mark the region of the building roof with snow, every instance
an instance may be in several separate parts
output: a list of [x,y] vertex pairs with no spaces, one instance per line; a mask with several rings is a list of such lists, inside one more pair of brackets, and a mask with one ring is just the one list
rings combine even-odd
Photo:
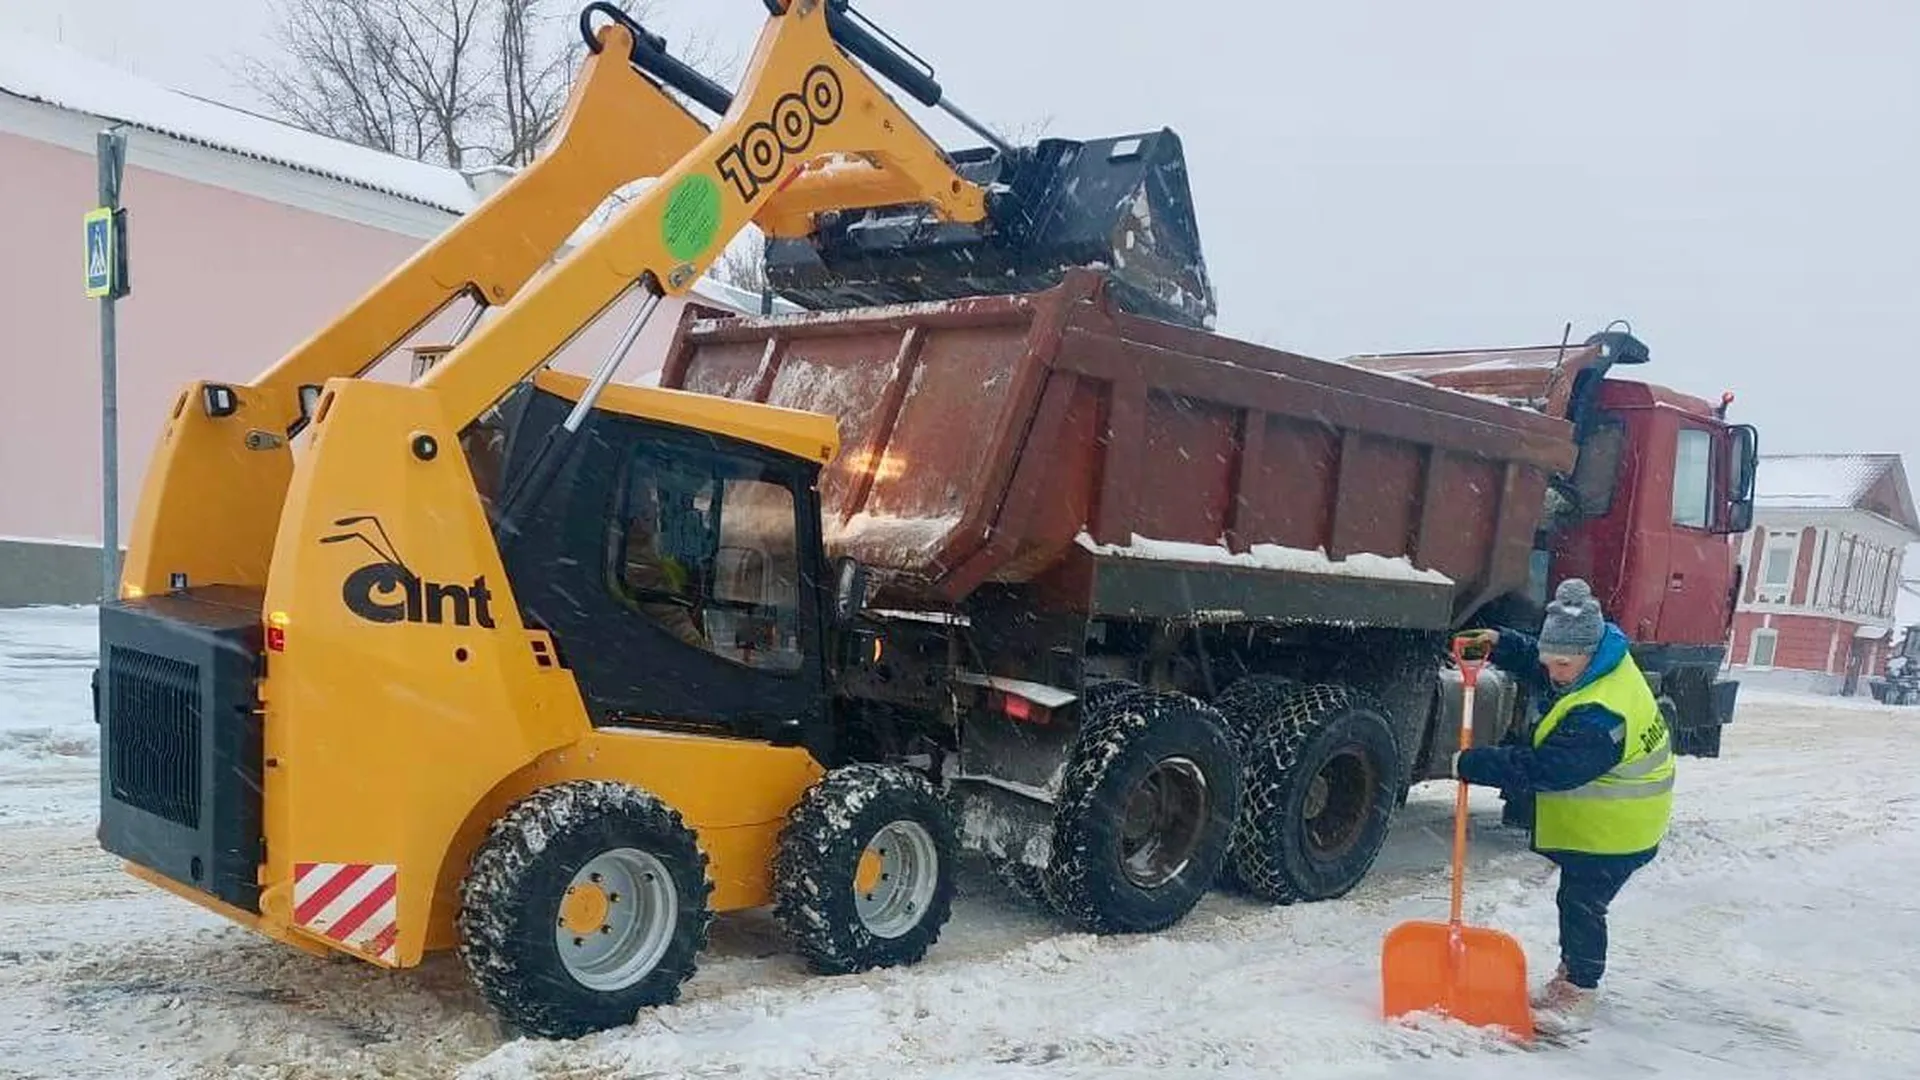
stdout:
[[[157,83],[38,36],[11,31],[0,36],[0,94],[163,135],[176,140],[365,189],[450,215],[464,215],[511,177],[513,169],[497,165],[474,170],[472,174],[345,141]],[[761,311],[761,297],[707,275],[695,284],[694,293],[707,302],[749,312]],[[604,207],[570,238],[567,247],[578,243],[606,220]],[[799,310],[785,300],[774,299],[775,311]]]
[[346,142],[150,81],[59,44],[34,36],[11,32],[0,37],[0,92],[166,135],[176,139],[334,179],[457,214],[471,209],[479,199],[461,172]]
[[1920,520],[1900,455],[1890,453],[1761,455],[1756,478],[1755,508],[1780,511],[1862,511],[1883,517],[1920,535]]

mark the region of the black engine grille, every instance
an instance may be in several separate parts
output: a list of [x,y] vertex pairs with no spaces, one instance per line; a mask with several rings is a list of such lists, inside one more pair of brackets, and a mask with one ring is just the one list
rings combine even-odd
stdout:
[[200,768],[202,728],[200,671],[196,665],[130,648],[110,647],[108,694],[112,725],[110,772],[113,798],[191,829],[199,828],[202,778]]
[[247,911],[258,912],[258,866],[263,858],[262,739],[256,681],[262,673],[260,592],[214,585],[160,596],[121,599],[100,605],[101,663],[94,685],[102,740],[99,839],[104,849]]

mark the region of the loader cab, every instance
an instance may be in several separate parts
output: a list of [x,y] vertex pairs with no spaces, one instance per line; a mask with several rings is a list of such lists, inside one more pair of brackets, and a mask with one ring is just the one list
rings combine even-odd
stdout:
[[[661,727],[803,745],[823,754],[829,748],[824,661],[831,582],[824,581],[817,480],[822,462],[704,427],[642,415],[652,389],[608,387],[544,489],[529,497],[509,528],[496,517],[496,540],[523,619],[553,634],[563,667],[571,669],[595,725]],[[529,466],[547,432],[561,424],[574,403],[562,389],[530,382],[462,436],[489,503]]]

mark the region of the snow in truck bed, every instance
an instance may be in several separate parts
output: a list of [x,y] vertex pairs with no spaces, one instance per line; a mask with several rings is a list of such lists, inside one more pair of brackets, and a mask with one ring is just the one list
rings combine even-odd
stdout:
[[[1920,962],[1920,711],[1822,699],[1746,694],[1720,760],[1681,759],[1676,826],[1663,854],[1615,901],[1609,993],[1598,1031],[1583,1046],[1525,1052],[1458,1026],[1393,1027],[1377,1019],[1378,949],[1384,931],[1405,918],[1445,918],[1452,788],[1416,789],[1370,879],[1341,901],[1277,908],[1214,894],[1179,927],[1159,935],[1103,939],[1063,931],[1015,903],[987,875],[969,868],[952,924],[927,961],[915,968],[831,979],[808,976],[761,913],[725,918],[681,1005],[647,1012],[631,1027],[568,1043],[503,1040],[450,956],[393,974],[351,960],[319,960],[260,938],[125,875],[92,841],[98,755],[87,701],[93,621],[86,611],[0,612],[0,1073],[0,1077],[518,1077],[947,1078],[1214,1076],[1277,1078],[1603,1078],[1912,1077],[1920,1074],[1920,1030],[1912,1011]],[[1516,834],[1498,827],[1497,800],[1476,792],[1466,917],[1517,934],[1539,979],[1554,965],[1553,874]]]

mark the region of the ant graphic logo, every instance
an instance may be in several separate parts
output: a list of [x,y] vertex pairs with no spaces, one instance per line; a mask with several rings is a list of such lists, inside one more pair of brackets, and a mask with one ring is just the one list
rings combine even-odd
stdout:
[[[445,624],[464,627],[475,624],[490,630],[496,626],[489,605],[493,597],[482,574],[466,585],[424,580],[407,567],[377,516],[360,514],[335,520],[334,525],[352,530],[323,537],[319,543],[328,544],[357,540],[372,550],[380,559],[349,574],[342,583],[342,598],[347,608],[359,617],[375,623]],[[381,542],[377,543],[357,526],[371,523]]]

